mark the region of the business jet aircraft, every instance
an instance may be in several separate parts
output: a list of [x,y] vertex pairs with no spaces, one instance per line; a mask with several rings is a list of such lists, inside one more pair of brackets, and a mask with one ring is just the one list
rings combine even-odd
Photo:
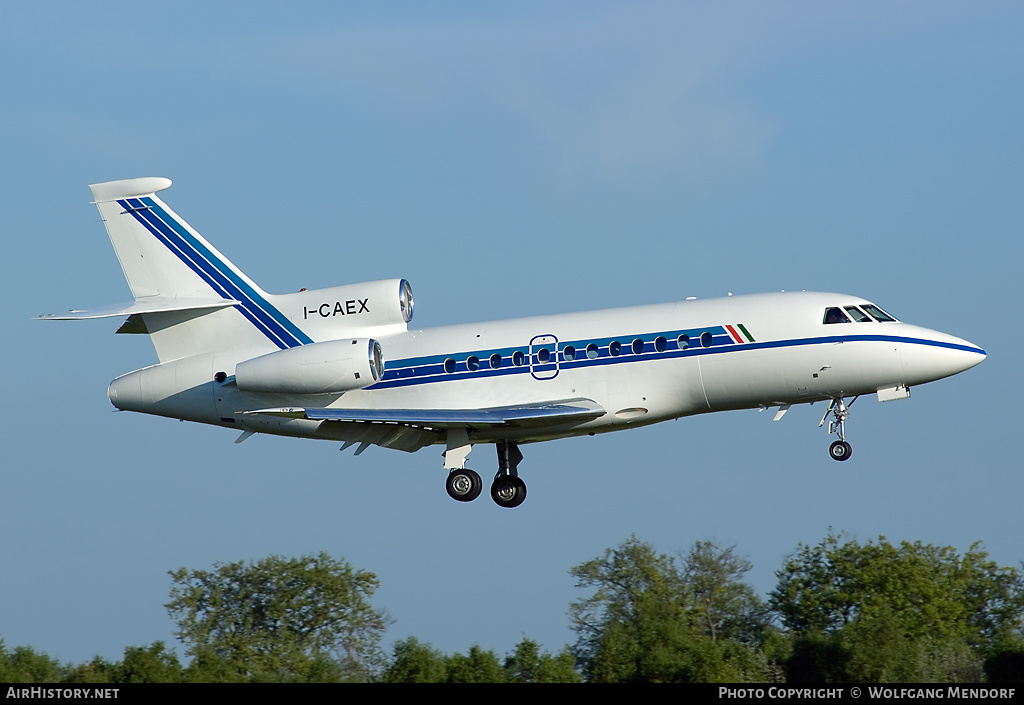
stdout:
[[778,421],[794,403],[829,402],[819,427],[830,417],[831,458],[845,462],[852,454],[844,432],[850,406],[860,395],[875,394],[881,402],[908,397],[912,386],[954,375],[983,361],[986,351],[960,338],[901,322],[864,298],[832,293],[772,293],[412,330],[413,296],[409,282],[395,279],[280,295],[266,294],[155,195],[172,184],[167,178],[152,177],[93,184],[90,188],[135,300],[128,304],[47,317],[61,320],[128,317],[117,332],[149,334],[160,363],[120,376],[109,385],[108,397],[116,408],[239,429],[238,443],[257,432],[340,441],[360,454],[371,444],[410,452],[443,443],[448,495],[459,501],[473,501],[484,487],[480,475],[465,466],[472,445],[494,443],[499,467],[489,491],[498,506],[516,507],[526,498],[526,485],[519,476],[520,444],[625,429],[699,413],[775,406]]

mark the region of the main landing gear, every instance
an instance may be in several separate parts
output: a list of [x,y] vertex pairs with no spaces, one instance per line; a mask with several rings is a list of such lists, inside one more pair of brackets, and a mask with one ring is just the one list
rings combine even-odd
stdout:
[[450,497],[458,501],[467,502],[471,501],[477,498],[481,492],[482,488],[482,480],[478,473],[468,468],[464,468],[451,471],[446,482],[446,489]]
[[527,493],[525,482],[517,475],[517,468],[523,457],[516,443],[509,441],[500,441],[497,445],[498,462],[499,468],[491,487],[491,495],[494,502],[500,506],[510,508],[518,506],[524,501]]
[[849,414],[849,409],[859,396],[854,396],[849,405],[844,403],[844,398],[840,396],[832,400],[819,425],[821,427],[830,413],[834,414],[834,420],[829,421],[829,434],[836,433],[839,439],[831,444],[829,450],[830,456],[837,461],[846,461],[852,456],[852,447],[845,439],[844,424]]
[[[480,475],[474,471],[464,467],[466,457],[471,447],[468,442],[468,435],[463,431],[449,430],[448,448],[445,453],[445,467],[450,470],[446,483],[446,490],[450,497],[458,501],[467,502],[474,500],[481,494],[483,484]],[[524,501],[527,493],[525,482],[518,477],[517,468],[523,457],[516,443],[511,441],[501,441],[497,443],[498,469],[490,490],[492,498],[498,506],[510,508],[518,506]]]

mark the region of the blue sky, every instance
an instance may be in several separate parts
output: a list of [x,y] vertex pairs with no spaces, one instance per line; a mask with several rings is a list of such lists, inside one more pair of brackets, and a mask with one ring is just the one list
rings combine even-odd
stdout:
[[[7,255],[0,263],[7,337],[0,354],[8,376],[0,506],[0,638],[76,662],[174,636],[165,609],[171,568],[325,551],[379,575],[377,603],[394,617],[387,641],[411,635],[452,653],[477,644],[504,653],[526,634],[552,651],[573,640],[565,612],[577,593],[567,570],[635,534],[669,554],[706,539],[734,546],[756,566],[748,578],[765,595],[786,554],[833,531],[966,547],[979,539],[1001,565],[1018,565],[1024,555],[1024,483],[1016,443],[1021,374],[1021,232],[1024,176],[1024,11],[1018,3],[582,3],[230,3],[41,3],[8,7],[0,51],[2,186]],[[112,336],[116,321],[56,324],[31,320],[36,314],[127,300],[129,293],[86,187],[91,182],[152,175],[175,180],[164,199],[266,290],[278,292],[395,277],[414,283],[419,326],[787,289],[839,291],[870,298],[902,319],[966,338],[990,352],[984,364],[957,377],[915,389],[909,402],[858,401],[847,426],[855,457],[842,465],[829,460],[820,407],[794,407],[780,424],[752,411],[696,417],[616,434],[527,446],[521,470],[531,494],[517,511],[501,510],[487,499],[459,505],[445,495],[439,447],[411,455],[372,447],[357,459],[334,443],[255,437],[238,446],[226,430],[112,411],[104,391],[113,377],[156,361],[144,336]],[[486,477],[496,465],[492,448],[480,447],[469,462]]]

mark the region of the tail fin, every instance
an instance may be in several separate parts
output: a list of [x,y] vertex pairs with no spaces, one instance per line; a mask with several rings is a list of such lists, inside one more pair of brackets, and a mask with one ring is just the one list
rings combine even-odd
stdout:
[[299,328],[268,301],[267,295],[154,194],[171,186],[169,178],[147,177],[91,185],[92,194],[135,300],[134,304],[120,312],[142,318],[134,320],[136,330],[149,333],[161,362],[231,348],[288,348],[312,342]]

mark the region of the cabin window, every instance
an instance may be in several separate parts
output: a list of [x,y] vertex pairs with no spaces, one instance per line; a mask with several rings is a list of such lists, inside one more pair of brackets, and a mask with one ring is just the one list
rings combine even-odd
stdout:
[[644,344],[643,340],[639,339],[633,339],[631,347],[633,353],[638,355],[643,353],[644,349]]
[[677,344],[679,349],[682,350],[688,349],[690,345],[690,337],[686,334],[680,334],[677,339]]
[[499,353],[495,353],[490,356],[489,362],[491,369],[500,369],[502,362],[502,358]]
[[456,362],[454,358],[447,358],[444,362],[444,368],[445,372],[450,374],[456,372]]
[[663,336],[659,336],[655,339],[654,344],[655,350],[658,352],[664,352],[667,348],[667,339]]
[[591,343],[587,346],[586,350],[586,354],[589,359],[594,359],[598,358],[599,354],[599,350],[596,344]]
[[550,362],[551,355],[550,351],[546,348],[540,348],[537,353],[537,359],[539,364],[545,364]]
[[609,354],[614,357],[619,356],[621,352],[621,344],[617,341],[612,341],[609,345]]
[[872,322],[872,318],[855,306],[845,306],[844,309],[855,322]]
[[468,371],[474,372],[478,370],[480,365],[479,360],[476,356],[469,356],[466,362]]
[[573,361],[575,358],[575,348],[572,346],[565,346],[562,350],[563,359],[566,361]]
[[525,356],[523,352],[519,351],[515,351],[512,356],[512,361],[514,366],[520,366],[524,365],[525,361]]
[[864,310],[879,322],[897,322],[895,318],[886,313],[876,306],[872,304],[863,304]]
[[831,307],[826,309],[823,320],[824,325],[825,324],[847,323],[851,321],[839,307]]
[[711,347],[713,344],[713,337],[711,333],[706,331],[701,334],[700,339],[701,346],[707,348]]

